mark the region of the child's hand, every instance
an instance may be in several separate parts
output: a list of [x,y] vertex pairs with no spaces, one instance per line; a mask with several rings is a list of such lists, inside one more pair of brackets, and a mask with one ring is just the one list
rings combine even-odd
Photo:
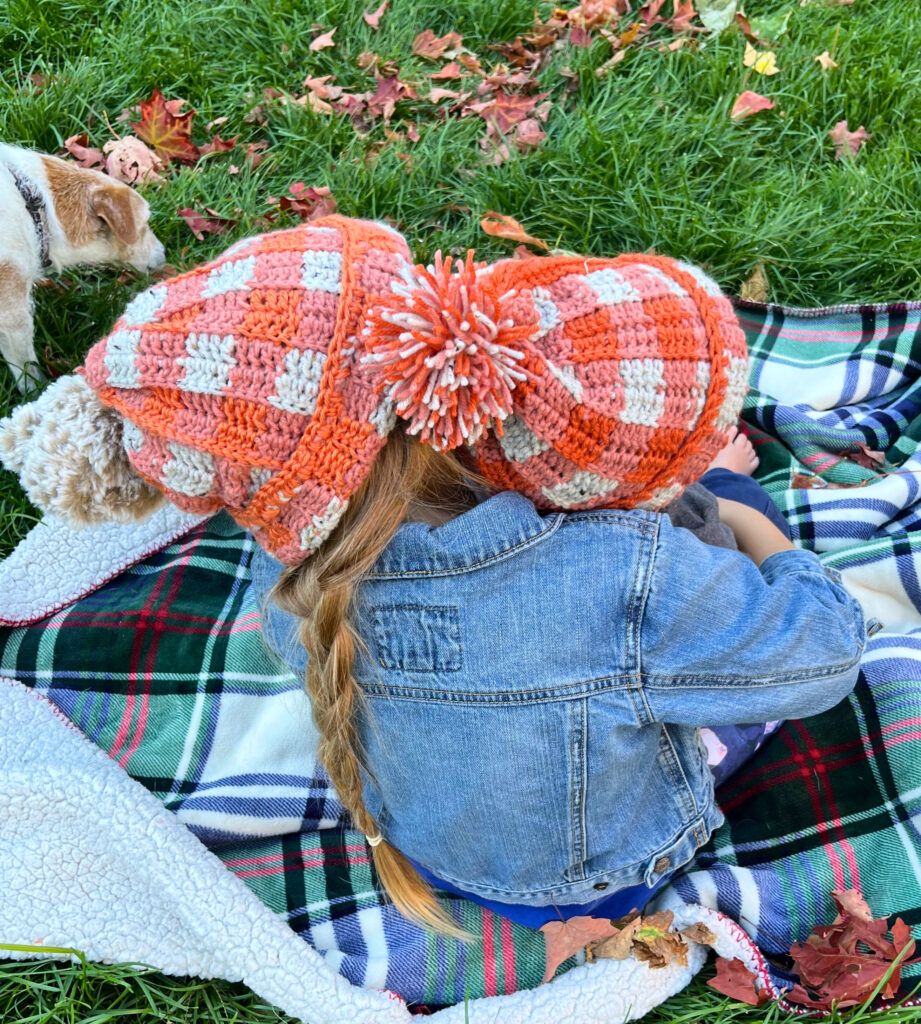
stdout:
[[769,555],[780,551],[793,550],[795,546],[765,515],[741,503],[718,497],[719,514],[721,522],[725,523],[733,532],[740,551],[752,558],[756,565],[760,565]]

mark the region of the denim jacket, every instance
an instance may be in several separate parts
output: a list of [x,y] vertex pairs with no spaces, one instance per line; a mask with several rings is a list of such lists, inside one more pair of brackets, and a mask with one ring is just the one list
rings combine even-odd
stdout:
[[[866,635],[859,605],[807,550],[776,552],[758,566],[739,552],[708,546],[661,514],[639,511],[598,510],[542,515],[526,497],[505,491],[442,526],[402,524],[356,596],[355,623],[368,651],[357,656],[355,675],[365,698],[359,724],[365,767],[364,801],[388,841],[434,875],[483,898],[533,906],[589,902],[601,891],[654,883],[691,859],[721,820],[698,727],[809,716],[834,706],[854,687]],[[293,618],[269,603],[262,623],[269,645],[300,674],[307,664]],[[252,564],[257,597],[265,600],[282,567],[260,549]]]

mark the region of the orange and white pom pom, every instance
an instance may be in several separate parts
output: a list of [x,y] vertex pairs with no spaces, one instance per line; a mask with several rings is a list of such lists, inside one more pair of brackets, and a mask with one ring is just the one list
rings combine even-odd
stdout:
[[366,353],[362,360],[378,375],[378,388],[392,399],[396,414],[410,423],[408,431],[440,451],[476,442],[492,420],[501,435],[501,421],[513,410],[512,390],[529,376],[521,366],[526,356],[520,344],[536,332],[537,323],[521,324],[503,313],[503,305],[517,293],[513,291],[499,295],[490,274],[474,263],[472,250],[452,273],[452,259],[436,254],[434,267],[414,266],[405,276],[405,282],[392,285],[394,295],[369,311],[363,333]]

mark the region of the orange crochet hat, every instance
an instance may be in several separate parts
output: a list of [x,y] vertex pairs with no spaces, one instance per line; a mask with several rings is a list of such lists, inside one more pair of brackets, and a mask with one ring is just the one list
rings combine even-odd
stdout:
[[409,430],[439,449],[470,445],[482,474],[499,489],[518,490],[546,509],[582,509],[600,506],[657,509],[677,498],[687,484],[699,478],[727,439],[727,430],[739,417],[747,385],[747,344],[730,305],[715,283],[695,267],[660,256],[626,255],[610,259],[540,257],[476,266],[470,253],[465,264],[437,259],[434,268],[416,267],[370,315],[365,330],[366,361],[380,373],[379,385],[394,401],[397,414],[410,420]]
[[489,267],[437,260],[434,268],[414,267],[404,238],[386,225],[336,216],[244,240],[208,264],[152,287],[132,300],[110,334],[89,350],[82,373],[103,402],[124,415],[123,441],[134,469],[184,510],[206,513],[224,507],[284,564],[299,564],[329,537],[399,416],[426,442],[441,450],[466,445],[483,473],[498,488],[521,491],[543,508],[662,507],[703,472],[740,413],[747,377],[746,344],[729,302],[700,270],[662,257],[634,255],[607,259],[556,257],[503,261]]
[[302,562],[333,530],[395,422],[390,401],[378,393],[355,348],[367,307],[388,294],[411,258],[402,235],[383,224],[333,216],[295,228],[245,239],[208,264],[143,291],[130,303],[110,334],[89,351],[82,371],[103,402],[124,414],[124,444],[134,469],[183,509],[204,514],[225,506],[239,523],[251,529],[260,543],[287,565]]

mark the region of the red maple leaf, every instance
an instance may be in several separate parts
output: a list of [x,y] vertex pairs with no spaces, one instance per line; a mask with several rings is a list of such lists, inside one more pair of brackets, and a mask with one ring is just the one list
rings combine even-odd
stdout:
[[463,36],[455,32],[450,32],[442,37],[436,37],[431,30],[425,30],[417,35],[413,43],[412,49],[413,53],[426,59],[435,60],[439,58],[449,49],[455,49],[461,44]]
[[735,958],[731,960],[719,956],[716,961],[716,976],[707,982],[708,986],[733,999],[754,1006],[759,1006],[768,1001],[770,997],[766,991],[758,989],[756,976],[741,961]]
[[166,101],[159,89],[155,87],[150,99],[140,103],[140,121],[131,125],[139,138],[150,145],[162,159],[190,163],[197,161],[201,151],[191,140],[191,122],[195,112],[191,109],[182,114],[177,113],[183,102],[179,100]]
[[206,208],[206,215],[189,208],[177,209],[177,214],[185,221],[197,239],[203,240],[205,234],[222,234],[230,227],[235,226],[238,222],[238,218],[225,217],[210,208]]
[[793,944],[790,955],[796,965],[801,984],[794,987],[786,996],[789,1001],[815,1008],[830,1010],[835,1006],[842,1008],[861,1004],[872,995],[888,973],[888,978],[879,993],[882,998],[891,999],[897,996],[901,978],[901,971],[916,949],[909,927],[899,918],[890,929],[887,918],[873,918],[870,909],[857,890],[833,890],[831,894],[839,913],[831,925],[815,927],[804,943]]
[[232,150],[236,145],[239,135],[235,135],[229,139],[223,139],[219,134],[215,134],[212,140],[199,148],[201,156],[214,152],[224,152]]
[[296,182],[289,186],[290,196],[282,196],[278,201],[278,205],[281,210],[294,212],[303,221],[309,221],[335,213],[336,203],[329,187],[306,187],[303,182]]

